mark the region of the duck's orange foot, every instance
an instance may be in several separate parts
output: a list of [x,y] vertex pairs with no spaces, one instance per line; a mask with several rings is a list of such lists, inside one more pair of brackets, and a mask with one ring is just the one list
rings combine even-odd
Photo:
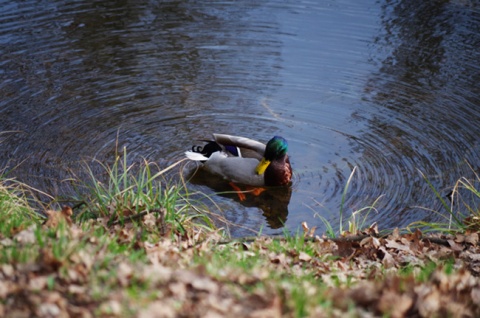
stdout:
[[244,201],[246,200],[246,196],[241,189],[242,188],[240,188],[232,182],[229,183],[231,187],[235,190],[238,196],[240,201]]
[[268,189],[261,187],[248,187],[249,192],[251,192],[254,196],[258,196],[262,193]]

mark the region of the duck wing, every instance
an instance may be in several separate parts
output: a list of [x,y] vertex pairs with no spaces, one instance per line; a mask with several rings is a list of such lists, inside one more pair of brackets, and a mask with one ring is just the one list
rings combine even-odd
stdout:
[[254,158],[260,160],[264,156],[266,145],[258,141],[249,138],[243,137],[224,134],[213,134],[215,142],[227,148],[227,146],[240,148],[241,156],[245,158]]

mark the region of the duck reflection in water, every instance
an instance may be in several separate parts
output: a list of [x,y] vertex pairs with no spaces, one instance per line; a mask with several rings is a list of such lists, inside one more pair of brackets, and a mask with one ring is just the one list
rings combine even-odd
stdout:
[[238,196],[238,192],[232,190],[231,183],[218,176],[213,175],[200,167],[198,170],[192,169],[189,176],[189,182],[196,185],[203,185],[208,187],[214,191],[220,196],[231,199],[245,207],[250,208],[257,208],[261,209],[269,227],[273,229],[277,229],[283,227],[288,215],[288,207],[292,192],[292,186],[287,186],[267,187],[262,189],[259,194],[253,194],[254,190],[259,188],[254,188],[242,186],[237,185],[240,189],[247,192],[242,192],[246,197]]

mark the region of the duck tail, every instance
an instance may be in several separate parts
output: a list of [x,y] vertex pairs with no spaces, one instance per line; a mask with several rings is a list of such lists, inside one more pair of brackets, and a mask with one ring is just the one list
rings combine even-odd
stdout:
[[222,151],[222,149],[219,144],[218,144],[214,141],[210,141],[202,140],[208,143],[202,147],[200,146],[193,146],[191,152],[198,153],[202,154],[203,155],[208,159],[213,153],[218,151]]
[[208,157],[206,157],[202,154],[197,152],[190,151],[186,151],[185,154],[188,159],[195,161],[204,161],[208,160]]

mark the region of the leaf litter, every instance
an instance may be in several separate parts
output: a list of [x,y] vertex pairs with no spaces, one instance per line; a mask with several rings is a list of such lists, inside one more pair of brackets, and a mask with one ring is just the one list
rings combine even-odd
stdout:
[[[387,236],[379,236],[377,228],[371,228],[362,233],[348,234],[337,239],[318,236],[303,223],[305,235],[301,238],[301,249],[287,239],[260,237],[250,240],[223,242],[221,233],[201,231],[177,233],[164,222],[162,215],[146,214],[133,222],[121,223],[101,218],[80,225],[73,222],[70,207],[59,211],[48,211],[46,220],[42,226],[31,226],[11,235],[0,236],[0,316],[17,317],[191,317],[291,317],[300,316],[323,317],[374,317],[379,316],[402,317],[444,317],[480,317],[480,256],[479,233],[474,231],[455,235],[436,234],[425,237],[418,229],[412,233],[401,233],[397,228]],[[215,261],[220,255],[225,255],[225,260]],[[157,236],[147,236],[156,230]]]

